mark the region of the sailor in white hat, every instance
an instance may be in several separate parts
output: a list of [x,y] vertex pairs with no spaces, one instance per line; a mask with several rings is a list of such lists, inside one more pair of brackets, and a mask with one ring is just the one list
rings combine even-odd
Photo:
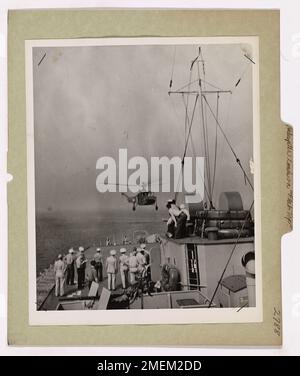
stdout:
[[103,279],[103,264],[101,252],[101,248],[98,247],[96,250],[96,253],[95,253],[93,258],[95,262],[95,268],[97,275],[98,280],[100,283]]
[[63,256],[60,254],[59,254],[56,261],[55,260],[54,267],[55,279],[56,283],[55,288],[55,295],[58,296],[63,296],[64,294],[64,284],[65,276],[64,278],[65,272],[65,264],[63,260]]
[[129,262],[129,258],[127,254],[125,253],[127,252],[126,248],[121,248],[120,251],[121,254],[119,258],[120,272],[122,284],[123,289],[126,289],[128,282],[128,278]]
[[167,222],[167,236],[170,237],[174,237],[175,232],[177,225],[177,218],[180,214],[180,210],[176,204],[174,200],[168,200],[166,207],[167,207],[169,214],[169,218]]
[[138,269],[138,263],[136,253],[136,249],[135,246],[129,256],[128,263],[129,267],[129,271],[130,283],[133,284],[134,284],[136,280],[136,276]]
[[150,281],[151,277],[150,260],[150,255],[149,251],[146,250],[146,244],[142,243],[144,244],[141,244],[141,252],[144,258],[143,259],[144,264],[142,268],[147,268],[147,276],[149,279]]
[[137,249],[137,253],[136,257],[138,262],[138,272],[142,272],[145,269],[146,261],[145,257],[142,252],[142,248],[138,247]]
[[112,249],[110,252],[110,256],[106,259],[106,270],[108,278],[108,289],[111,290],[115,290],[116,288],[115,284],[116,284],[117,263],[116,252],[116,250]]
[[66,266],[66,284],[69,285],[74,285],[75,264],[74,250],[73,248],[70,248],[65,258]]

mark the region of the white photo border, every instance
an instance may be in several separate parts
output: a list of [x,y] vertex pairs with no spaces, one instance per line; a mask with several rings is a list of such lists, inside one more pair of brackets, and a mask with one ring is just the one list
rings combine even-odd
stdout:
[[[261,207],[260,124],[259,91],[259,37],[255,36],[246,37],[168,37],[108,38],[59,39],[39,40],[25,40],[26,73],[26,127],[27,149],[27,174],[28,240],[29,306],[29,325],[98,325],[151,324],[184,324],[207,323],[246,323],[263,321],[262,268],[261,215]],[[36,273],[35,192],[34,143],[34,118],[32,48],[37,47],[61,47],[94,46],[150,45],[217,44],[246,44],[251,44],[254,62],[257,64],[252,65],[253,99],[253,153],[255,165],[254,180],[255,243],[256,296],[256,306],[242,309],[232,308],[212,308],[171,309],[119,310],[100,311],[96,310],[74,311],[38,311],[36,305],[37,300],[36,291]]]

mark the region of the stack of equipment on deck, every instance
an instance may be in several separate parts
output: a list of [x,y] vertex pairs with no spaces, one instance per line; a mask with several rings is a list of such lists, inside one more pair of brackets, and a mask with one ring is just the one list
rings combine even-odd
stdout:
[[244,210],[242,200],[240,194],[237,192],[223,192],[220,196],[219,205],[219,209],[204,209],[202,204],[198,206],[198,211],[194,204],[190,208],[191,221],[194,225],[193,227],[194,235],[207,238],[211,240],[222,239],[228,239],[240,237],[250,237],[254,235],[254,224],[250,210]]

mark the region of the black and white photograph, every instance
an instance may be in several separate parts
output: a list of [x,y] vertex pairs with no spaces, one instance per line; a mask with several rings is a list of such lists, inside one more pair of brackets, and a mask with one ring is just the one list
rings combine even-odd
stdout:
[[76,40],[35,40],[26,42],[27,164],[28,184],[29,270],[30,324],[112,324],[222,322],[253,322],[262,320],[260,212],[260,193],[258,39],[253,37],[224,38],[111,38]]

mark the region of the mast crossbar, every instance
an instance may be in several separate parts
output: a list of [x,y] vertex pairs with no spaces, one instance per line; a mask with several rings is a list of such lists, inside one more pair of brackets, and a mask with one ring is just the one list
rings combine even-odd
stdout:
[[[232,94],[232,91],[230,90],[207,90],[205,91],[201,91],[201,95],[212,94],[221,94],[223,93]],[[199,91],[170,91],[169,90],[168,95],[175,94],[191,94],[198,95],[200,94]]]

